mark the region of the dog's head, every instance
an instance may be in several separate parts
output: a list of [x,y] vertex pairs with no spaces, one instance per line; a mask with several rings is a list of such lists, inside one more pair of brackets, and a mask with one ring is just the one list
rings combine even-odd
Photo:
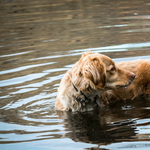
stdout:
[[128,86],[133,80],[135,76],[136,75],[132,73],[118,68],[112,59],[104,55],[96,53],[97,54],[93,54],[92,52],[88,52],[90,53],[83,54],[80,60],[76,64],[73,68],[72,76],[74,83],[80,87],[83,87],[80,89],[87,89],[89,88],[89,84],[94,90],[96,87],[100,89],[113,89],[115,88]]
[[114,89],[117,88],[121,87],[125,87],[131,84],[135,77],[135,74],[131,72],[118,68],[116,64],[115,64],[113,60],[108,57],[104,55],[101,55],[100,57],[103,62],[105,66],[107,80],[106,83],[106,88]]

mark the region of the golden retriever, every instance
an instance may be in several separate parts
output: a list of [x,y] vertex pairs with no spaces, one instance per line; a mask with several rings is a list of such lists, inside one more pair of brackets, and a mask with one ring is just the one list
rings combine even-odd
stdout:
[[134,61],[121,62],[117,63],[116,66],[122,69],[128,71],[133,71],[131,72],[135,73],[135,78],[134,80],[128,87],[124,88],[119,88],[111,90],[105,91],[102,95],[101,93],[100,102],[103,105],[105,105],[112,102],[121,100],[132,99],[136,98],[137,96],[144,95],[149,95],[150,93],[150,60],[145,60],[139,59]]
[[104,55],[98,53],[94,54],[92,52],[88,52],[90,53],[83,54],[79,61],[75,63],[75,65],[69,70],[68,70],[64,76],[61,81],[60,86],[58,89],[55,105],[55,106],[57,110],[66,111],[70,110],[75,111],[81,110],[82,108],[86,108],[86,110],[93,109],[93,108],[96,104],[95,102],[104,90],[109,89],[113,89],[117,87],[121,87],[128,86],[133,80],[135,76],[135,74],[131,72],[127,71],[125,71],[117,67],[116,66],[114,62],[108,57]]

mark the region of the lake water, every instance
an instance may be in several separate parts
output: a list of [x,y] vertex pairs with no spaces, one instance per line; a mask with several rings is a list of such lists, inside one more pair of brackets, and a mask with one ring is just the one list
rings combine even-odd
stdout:
[[90,51],[97,52],[108,55],[116,62],[127,60],[133,60],[139,58],[150,59],[150,0],[125,0],[121,1],[117,0],[50,0],[0,0],[0,150],[8,150],[64,150],[133,150],[150,149],[150,97],[138,98],[132,101],[131,100],[120,102],[104,108],[82,113],[60,112],[56,112],[54,105],[58,87],[61,79],[67,70],[71,68],[76,61],[81,57],[82,52]]

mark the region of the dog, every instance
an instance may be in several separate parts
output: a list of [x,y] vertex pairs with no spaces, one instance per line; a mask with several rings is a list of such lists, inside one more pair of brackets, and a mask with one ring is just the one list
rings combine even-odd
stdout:
[[150,58],[149,60],[145,60],[140,59],[133,61],[121,62],[117,63],[116,66],[122,69],[127,71],[131,71],[135,74],[135,78],[133,82],[127,87],[123,88],[117,88],[112,90],[104,91],[101,95],[100,99],[99,100],[100,102],[104,107],[107,103],[108,104],[122,100],[132,99],[132,100],[139,96],[141,96],[150,95]]
[[87,53],[83,53],[79,61],[75,63],[75,65],[69,70],[66,73],[62,79],[60,85],[58,89],[55,105],[56,109],[62,111],[69,111],[67,110],[78,111],[83,109],[83,108],[87,110],[93,109],[94,106],[99,105],[99,104],[97,100],[101,94],[101,93],[107,89],[113,89],[117,87],[125,87],[129,85],[133,81],[135,77],[134,73],[128,71],[124,71],[124,70],[117,67],[112,59],[104,55],[96,53],[94,55],[91,51]]

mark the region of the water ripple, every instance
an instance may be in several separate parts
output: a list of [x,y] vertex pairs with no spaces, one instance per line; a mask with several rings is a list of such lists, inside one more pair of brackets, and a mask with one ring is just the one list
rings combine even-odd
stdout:
[[3,74],[11,73],[20,71],[32,68],[37,67],[48,65],[56,63],[57,62],[50,62],[48,63],[39,64],[24,66],[20,67],[8,70],[0,71],[0,75]]
[[33,73],[35,74],[31,74],[20,77],[13,78],[5,80],[0,81],[0,87],[8,86],[12,85],[19,84],[29,81],[33,81],[32,80],[40,78],[45,76],[49,74],[47,73]]

